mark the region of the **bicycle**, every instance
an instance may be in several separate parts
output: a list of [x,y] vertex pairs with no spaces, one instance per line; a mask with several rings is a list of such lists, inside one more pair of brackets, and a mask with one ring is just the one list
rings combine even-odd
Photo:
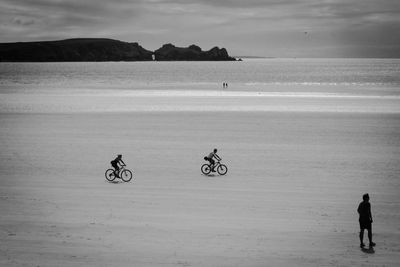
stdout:
[[[221,175],[225,175],[226,174],[228,170],[227,166],[221,163],[219,162],[221,161],[217,161],[214,165],[214,171],[216,168],[217,172]],[[201,172],[206,175],[210,174],[211,170],[212,170],[211,165],[206,163],[201,166]]]
[[124,182],[129,182],[132,178],[133,177],[132,172],[128,169],[125,168],[126,165],[122,165],[118,172],[118,177],[115,174],[115,170],[113,169],[107,169],[105,173],[105,176],[107,180],[111,182],[115,180],[117,178],[121,178]]

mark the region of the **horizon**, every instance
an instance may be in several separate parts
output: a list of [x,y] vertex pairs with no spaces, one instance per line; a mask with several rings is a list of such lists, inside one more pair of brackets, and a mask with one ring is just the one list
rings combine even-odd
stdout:
[[226,49],[231,56],[274,58],[400,58],[400,2],[396,0],[385,0],[378,3],[372,0],[328,0],[324,1],[308,0],[292,1],[264,0],[252,0],[244,2],[234,0],[220,1],[198,0],[162,0],[140,1],[120,0],[112,3],[102,0],[88,0],[83,3],[72,0],[62,0],[55,3],[50,0],[41,0],[33,2],[26,0],[0,0],[0,43],[21,42],[48,41],[79,38],[104,38],[138,43],[143,47],[152,51],[167,43],[171,43],[178,47],[185,47],[195,44],[207,50],[211,47],[217,46]]
[[[247,55],[237,55],[231,54],[227,49],[228,55],[237,59],[237,60],[242,59],[364,59],[400,59],[400,55],[399,57],[283,57],[275,56],[277,57],[269,56]],[[88,37],[76,37],[74,38],[63,39],[53,40],[44,40],[32,41],[10,42],[0,43],[1,44],[14,44],[21,43],[44,42],[58,42],[70,40],[86,40],[91,39],[96,40],[110,40],[123,42],[128,43],[136,43],[143,48],[151,52],[155,52],[158,49],[167,44],[172,44],[170,43],[166,43],[162,44],[155,50],[149,50],[137,42],[128,42],[123,40],[119,40],[110,38],[96,37],[92,38]],[[213,47],[207,48],[199,47],[204,51],[208,51],[215,47],[217,47],[221,49],[226,47],[211,46]],[[187,47],[177,46],[172,43],[175,47],[180,48],[187,48],[191,45],[185,46]],[[190,44],[193,45],[198,45],[196,44]]]

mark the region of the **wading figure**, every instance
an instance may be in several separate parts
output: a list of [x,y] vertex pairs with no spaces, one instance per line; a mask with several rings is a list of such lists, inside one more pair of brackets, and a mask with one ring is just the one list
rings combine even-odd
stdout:
[[371,248],[376,245],[372,240],[372,223],[371,204],[369,203],[369,199],[370,199],[368,194],[364,194],[363,196],[363,200],[359,205],[357,211],[359,214],[360,234],[359,233],[360,243],[360,247],[363,248],[365,247],[365,244],[363,243],[364,231],[366,228],[368,232],[369,246]]

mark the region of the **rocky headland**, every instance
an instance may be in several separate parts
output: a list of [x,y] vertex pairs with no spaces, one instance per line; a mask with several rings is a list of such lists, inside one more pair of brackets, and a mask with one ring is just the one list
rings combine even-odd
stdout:
[[236,60],[229,56],[225,48],[221,48],[215,47],[208,51],[203,51],[200,47],[193,45],[186,48],[175,47],[173,44],[165,44],[160,48],[153,52],[144,48],[137,43],[129,43],[111,39],[93,38],[79,38],[75,39],[71,39],[56,41],[22,42],[10,43],[0,43],[0,62],[66,62],[111,61],[149,61],[153,60],[160,61],[220,61]]
[[0,61],[19,62],[57,62],[80,61],[141,61],[152,60],[152,52],[145,49],[137,43],[130,43],[109,39],[103,39],[91,38],[89,39],[72,39],[57,41],[29,42],[9,43],[4,43],[0,44]]

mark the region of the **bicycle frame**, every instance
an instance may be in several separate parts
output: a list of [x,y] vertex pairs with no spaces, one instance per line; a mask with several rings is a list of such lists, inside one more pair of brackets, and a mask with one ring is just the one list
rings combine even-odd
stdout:
[[120,166],[120,167],[117,174],[118,174],[119,177],[120,175],[121,174],[123,170],[125,170],[126,165],[124,165]]
[[[214,166],[214,170],[216,168],[221,164],[220,161],[216,161],[218,162],[215,162]],[[212,165],[210,162],[210,167]]]

